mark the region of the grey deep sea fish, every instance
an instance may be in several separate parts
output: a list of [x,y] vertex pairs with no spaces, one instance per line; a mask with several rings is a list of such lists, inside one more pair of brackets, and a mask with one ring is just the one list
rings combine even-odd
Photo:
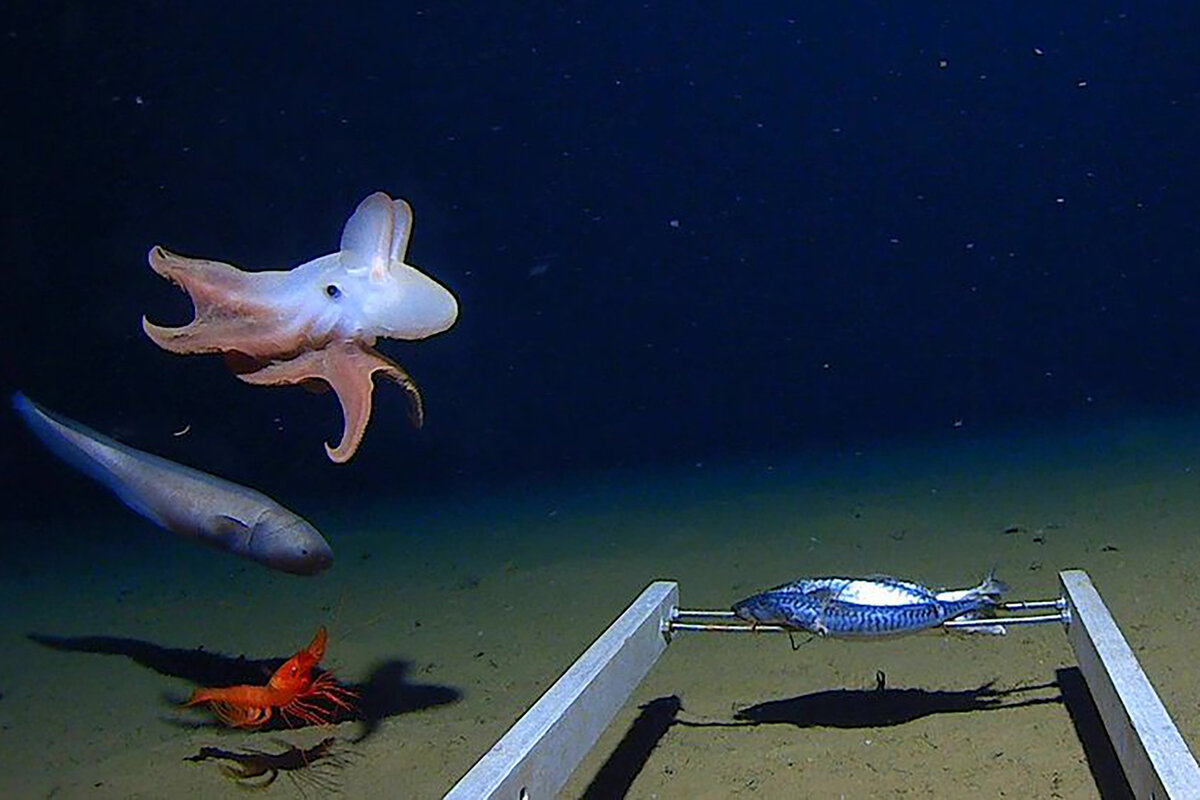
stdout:
[[965,589],[937,592],[920,584],[890,577],[856,578],[831,577],[798,579],[734,603],[733,610],[738,617],[754,623],[773,624],[826,636],[845,638],[875,637],[913,633],[935,627],[948,620],[987,612],[995,607],[1007,587],[990,573],[979,585]]
[[35,434],[53,452],[115,493],[127,506],[167,530],[254,561],[276,570],[301,575],[313,575],[332,565],[333,553],[325,539],[308,521],[257,491],[124,445],[43,408],[18,392],[13,398],[14,407]]

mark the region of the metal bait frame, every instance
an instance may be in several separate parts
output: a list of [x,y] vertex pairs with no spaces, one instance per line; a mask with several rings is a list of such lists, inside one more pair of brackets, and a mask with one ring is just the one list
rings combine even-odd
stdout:
[[[996,616],[951,619],[929,629],[969,630],[1012,625],[1030,625],[1065,622],[1063,615],[1068,607],[1064,598],[1050,600],[1018,601],[998,603],[994,610],[1010,613]],[[740,621],[734,612],[724,610],[674,609],[666,630],[668,635],[677,632],[762,633],[812,633],[804,629],[774,624],[753,623]],[[1037,610],[1054,609],[1055,614],[1015,615],[1010,612]],[[875,636],[863,635],[861,639],[888,638],[889,634]],[[730,620],[728,623],[699,622],[694,620]]]
[[[556,797],[593,746],[670,643],[674,632],[765,633],[790,632],[782,626],[689,621],[733,618],[733,612],[678,609],[679,584],[670,580],[651,583],[638,597],[445,796],[448,800],[538,800]],[[1061,623],[1134,797],[1161,800],[1200,800],[1200,768],[1086,572],[1068,569],[1059,573],[1060,599],[1004,603],[997,608],[1010,616],[948,621],[939,627],[954,629],[1003,625]],[[1017,614],[1015,612],[1051,610],[1055,613]]]

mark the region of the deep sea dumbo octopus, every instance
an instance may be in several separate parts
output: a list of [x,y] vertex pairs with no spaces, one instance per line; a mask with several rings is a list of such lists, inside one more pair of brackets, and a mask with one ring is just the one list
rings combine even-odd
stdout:
[[153,270],[183,288],[192,300],[196,317],[188,325],[170,329],[142,320],[144,332],[163,349],[176,353],[223,353],[240,380],[260,385],[328,383],[337,395],[343,409],[344,429],[339,444],[325,449],[333,462],[344,463],[353,456],[363,437],[372,410],[373,374],[380,373],[399,384],[408,394],[412,422],[419,427],[424,419],[420,390],[402,367],[373,348],[378,337],[417,341],[449,329],[457,319],[458,302],[448,289],[404,261],[414,220],[408,203],[378,191],[361,202],[344,227],[339,251],[312,260],[286,271],[247,272],[225,263],[182,257],[155,245],[148,255]]

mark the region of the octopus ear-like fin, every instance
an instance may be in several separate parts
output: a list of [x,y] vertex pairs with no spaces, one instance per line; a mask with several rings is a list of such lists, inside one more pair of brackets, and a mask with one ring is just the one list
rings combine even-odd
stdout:
[[340,263],[349,273],[360,273],[368,271],[372,280],[381,280],[386,276],[393,250],[393,240],[396,218],[393,202],[389,196],[382,192],[376,192],[362,201],[345,225],[340,246]]
[[391,243],[390,260],[391,265],[405,262],[408,247],[411,237],[413,222],[413,213],[411,207],[405,200],[398,198],[393,201],[394,224]]
[[336,447],[326,446],[327,456],[336,463],[345,463],[353,456],[361,442],[371,415],[374,373],[379,372],[402,386],[409,395],[411,417],[415,426],[420,427],[423,421],[423,408],[418,387],[400,366],[368,346],[354,342],[338,342],[320,350],[306,352],[288,361],[273,363],[255,372],[237,376],[244,381],[258,385],[302,384],[316,380],[326,381],[338,396],[344,414],[344,426],[342,438]]

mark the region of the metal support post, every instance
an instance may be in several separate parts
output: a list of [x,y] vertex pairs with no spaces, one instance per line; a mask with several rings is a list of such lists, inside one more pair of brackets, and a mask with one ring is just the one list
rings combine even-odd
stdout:
[[1127,780],[1136,797],[1178,800],[1200,800],[1200,768],[1086,572],[1078,569],[1060,572],[1060,580],[1067,603],[1067,635],[1079,665],[1124,771]]
[[678,603],[678,584],[661,580],[649,585],[639,597],[590,647],[446,795],[447,800],[480,800],[487,797],[505,800],[541,800],[555,797],[667,646],[666,629],[672,612]]

